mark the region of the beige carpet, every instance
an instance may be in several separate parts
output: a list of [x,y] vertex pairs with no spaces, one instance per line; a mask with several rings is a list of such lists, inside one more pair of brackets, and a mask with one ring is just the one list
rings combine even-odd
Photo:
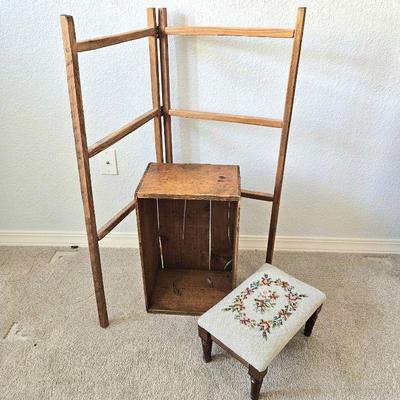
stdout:
[[[200,343],[197,334],[195,317],[152,315],[145,313],[139,260],[136,250],[106,249],[102,251],[105,282],[111,324],[107,330],[98,326],[91,278],[86,249],[24,248],[0,248],[0,399],[222,399],[249,399],[249,380],[246,369],[214,345],[214,361],[209,364],[202,363]],[[299,333],[273,362],[262,388],[261,399],[400,399],[400,361],[400,256],[379,256],[300,253],[276,253],[275,265],[325,291],[328,298],[310,339]],[[263,252],[248,252],[240,253],[239,280],[243,280],[263,262]]]

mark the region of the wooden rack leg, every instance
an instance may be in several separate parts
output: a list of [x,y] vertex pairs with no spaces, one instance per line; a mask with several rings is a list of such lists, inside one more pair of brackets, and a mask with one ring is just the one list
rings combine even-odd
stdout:
[[273,256],[277,226],[280,201],[282,188],[282,184],[285,165],[287,147],[295,92],[298,68],[300,56],[305,16],[305,8],[298,8],[295,32],[293,44],[291,61],[285,104],[283,123],[277,169],[275,181],[274,198],[272,207],[267,250],[266,262],[271,264]]
[[159,26],[160,48],[161,83],[162,87],[163,113],[164,130],[165,152],[166,157],[165,158],[167,163],[173,163],[172,145],[171,122],[171,118],[168,112],[170,108],[170,93],[169,70],[168,36],[165,32],[165,28],[167,25],[167,8],[162,8],[158,10],[159,12]]
[[[160,97],[159,82],[158,58],[157,37],[155,36],[150,36],[149,39],[150,67],[151,78],[152,98],[153,107],[159,110],[158,115],[154,119],[155,149],[156,147],[156,158],[158,163],[163,163],[163,149],[161,127]],[[147,8],[147,20],[149,28],[157,28],[157,25],[155,8]]]
[[77,52],[76,38],[73,18],[70,16],[61,16],[61,24],[63,37],[66,66],[72,119],[81,190],[84,212],[91,266],[95,291],[99,321],[102,328],[109,326],[103,283],[95,217],[93,197],[91,182],[89,160],[84,118]]
[[271,218],[268,237],[267,251],[266,260],[267,263],[272,263],[272,261],[274,250],[275,241],[279,209],[279,200],[278,199],[273,201],[271,214]]
[[108,327],[109,323],[106,303],[104,290],[100,255],[98,242],[97,238],[91,240],[88,233],[88,243],[91,266],[97,307],[99,322],[101,327],[104,328]]

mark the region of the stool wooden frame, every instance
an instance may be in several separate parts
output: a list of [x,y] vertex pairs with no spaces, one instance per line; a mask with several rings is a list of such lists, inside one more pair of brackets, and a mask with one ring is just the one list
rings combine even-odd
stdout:
[[[257,200],[272,202],[272,207],[269,230],[266,261],[270,263],[273,256],[286,155],[301,47],[306,8],[298,8],[295,29],[239,28],[180,26],[167,26],[167,8],[158,9],[158,23],[155,8],[148,8],[147,13],[148,26],[143,29],[77,42],[73,18],[66,15],[61,15],[61,23],[71,111],[87,236],[100,326],[105,327],[109,325],[103,282],[99,246],[99,242],[128,215],[136,208],[135,198],[99,229],[96,222],[89,159],[99,153],[150,121],[154,120],[155,156],[157,162],[173,163],[171,117],[177,117],[256,125],[277,128],[281,130],[280,146],[273,194],[242,189],[240,196]],[[283,118],[279,120],[267,118],[176,109],[171,107],[170,92],[168,37],[174,35],[197,36],[239,36],[293,39],[292,52]],[[148,37],[149,46],[151,77],[152,109],[90,146],[87,143],[79,70],[78,53],[88,51]],[[159,82],[161,77],[161,89]]]
[[[258,400],[263,380],[268,371],[268,367],[263,371],[259,371],[254,367],[242,358],[204,329],[198,325],[198,333],[201,340],[203,353],[203,360],[207,363],[212,361],[211,353],[212,349],[212,343],[214,342],[231,356],[235,358],[244,365],[248,369],[248,373],[250,376],[251,387],[250,394],[252,400]],[[303,333],[307,337],[311,336],[315,323],[322,308],[322,304],[311,316],[306,322]]]

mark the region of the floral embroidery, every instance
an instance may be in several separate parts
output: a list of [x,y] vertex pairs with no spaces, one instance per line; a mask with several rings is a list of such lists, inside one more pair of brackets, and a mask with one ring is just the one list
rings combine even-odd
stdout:
[[274,307],[277,304],[273,301],[278,299],[279,297],[276,292],[276,291],[272,292],[270,289],[268,292],[263,292],[259,294],[259,295],[255,300],[255,311],[263,313],[267,310]]
[[[239,320],[240,324],[252,328],[256,328],[263,333],[262,335],[266,341],[272,329],[282,326],[285,321],[297,310],[299,301],[308,296],[296,292],[294,287],[287,282],[280,279],[273,280],[266,273],[258,280],[253,282],[235,297],[232,304],[228,307],[224,308],[223,311],[230,311],[234,314],[234,318]],[[276,286],[280,287],[286,292],[285,296],[287,299],[288,304],[278,311],[276,315],[271,320],[261,319],[257,321],[248,317],[245,312],[246,308],[243,302],[257,291],[255,290],[265,286],[266,287]],[[254,311],[262,314],[274,308],[276,304],[276,300],[280,297],[276,291],[269,289],[259,293],[254,300]]]

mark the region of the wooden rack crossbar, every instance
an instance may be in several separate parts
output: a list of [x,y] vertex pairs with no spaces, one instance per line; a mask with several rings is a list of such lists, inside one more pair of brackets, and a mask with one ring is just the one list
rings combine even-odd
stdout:
[[134,199],[129,203],[109,220],[109,221],[100,228],[97,233],[98,240],[101,240],[127,216],[136,208],[136,200]]
[[129,134],[133,132],[150,120],[157,116],[161,110],[153,109],[130,122],[89,147],[88,151],[89,157],[92,157],[99,153],[120,140]]
[[271,119],[259,117],[255,117],[240,115],[217,113],[205,112],[184,110],[178,109],[171,109],[166,112],[171,116],[195,119],[208,120],[237,123],[255,125],[261,126],[278,128],[282,128],[283,124],[282,120]]
[[247,189],[241,189],[241,196],[247,198],[258,200],[267,201],[271,202],[274,200],[274,196],[273,194],[255,191],[245,190]]
[[193,36],[234,36],[257,37],[282,38],[294,38],[294,29],[255,28],[223,27],[213,27],[191,26],[169,26],[164,29],[165,34],[170,35]]
[[147,28],[145,29],[135,30],[123,33],[107,36],[91,39],[79,42],[76,43],[78,52],[88,51],[110,46],[134,40],[151,36],[155,36],[157,32],[156,28]]

